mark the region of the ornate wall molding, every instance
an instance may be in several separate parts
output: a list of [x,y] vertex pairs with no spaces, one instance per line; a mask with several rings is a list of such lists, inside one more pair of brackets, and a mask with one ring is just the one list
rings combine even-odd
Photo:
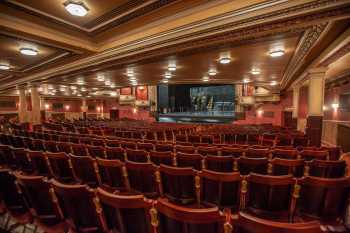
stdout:
[[333,63],[345,55],[349,53],[350,53],[350,42],[349,42],[343,46],[336,51],[331,55],[319,64],[319,66],[327,66]]

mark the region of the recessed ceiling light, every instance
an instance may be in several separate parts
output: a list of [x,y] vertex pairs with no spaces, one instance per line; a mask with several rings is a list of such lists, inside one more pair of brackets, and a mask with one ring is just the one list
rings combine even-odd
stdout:
[[97,89],[99,88],[96,87],[92,88],[92,90],[99,90]]
[[66,89],[63,87],[62,86],[59,90],[62,92],[64,92]]
[[117,94],[114,90],[113,92],[110,92],[110,96],[117,96]]
[[111,84],[110,80],[106,80],[105,83],[106,86],[112,85]]
[[86,15],[87,14],[89,9],[86,6],[83,2],[79,1],[76,1],[70,0],[64,3],[65,9],[72,15],[81,17]]
[[208,73],[210,76],[215,76],[217,73],[218,72],[214,69],[210,69]]
[[270,56],[273,57],[279,57],[284,55],[285,54],[284,50],[277,50],[270,52]]
[[261,73],[260,70],[256,69],[252,69],[251,74],[255,75],[259,75]]
[[111,83],[110,86],[111,88],[115,88],[115,84],[113,83]]
[[249,83],[250,81],[250,79],[246,78],[243,80],[243,83]]
[[101,82],[105,81],[105,78],[103,74],[98,74],[97,76],[97,80]]
[[38,51],[32,48],[20,48],[20,52],[25,55],[32,56],[36,56],[38,53]]
[[80,89],[82,92],[86,92],[87,90],[87,89],[83,87]]
[[170,79],[172,77],[171,73],[167,72],[164,76],[165,78]]
[[274,86],[278,84],[277,81],[271,81],[270,84],[272,86]]
[[70,89],[75,90],[78,88],[75,86],[71,86]]
[[171,71],[175,71],[177,69],[176,64],[169,64],[168,66],[168,70]]
[[231,59],[228,57],[224,57],[220,58],[219,62],[222,64],[227,64],[231,62]]
[[169,80],[165,79],[161,81],[164,83],[168,83],[168,81]]
[[81,93],[77,94],[78,97],[79,95],[79,97],[83,95],[79,94]]
[[10,68],[11,67],[7,64],[0,64],[0,70],[9,70]]
[[208,82],[209,81],[209,77],[206,76],[201,79],[205,82]]

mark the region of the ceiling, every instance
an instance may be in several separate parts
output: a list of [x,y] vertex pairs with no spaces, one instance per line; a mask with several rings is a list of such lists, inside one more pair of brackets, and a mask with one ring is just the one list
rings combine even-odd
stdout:
[[[252,84],[264,86],[277,92],[288,87],[319,56],[341,35],[349,28],[350,2],[344,0],[334,1],[299,0],[295,1],[273,0],[122,0],[82,0],[88,9],[88,14],[83,17],[71,16],[64,7],[65,0],[5,0],[0,2],[0,62],[10,64],[12,70],[6,71],[0,70],[0,89],[4,94],[15,93],[16,85],[37,81],[42,85],[41,90],[47,94],[54,90],[57,95],[90,95],[96,92],[96,87],[102,93],[107,93],[118,87],[131,86],[125,71],[132,68],[138,85],[161,84],[169,64],[176,64],[177,69],[173,73],[168,83],[203,83],[202,77],[207,76],[210,69],[216,70],[217,74],[210,77],[209,83],[241,83],[245,80]],[[39,51],[38,56],[25,56],[18,51],[22,47],[32,47]],[[270,57],[269,52],[281,49],[286,53],[280,57]],[[231,59],[230,64],[220,64],[219,58],[228,55]],[[98,76],[110,81],[113,87],[97,80]],[[59,91],[66,88],[70,90],[70,86],[77,86],[76,91]],[[254,69],[260,70],[260,74],[254,75],[250,72]],[[270,85],[273,80],[277,85]]]

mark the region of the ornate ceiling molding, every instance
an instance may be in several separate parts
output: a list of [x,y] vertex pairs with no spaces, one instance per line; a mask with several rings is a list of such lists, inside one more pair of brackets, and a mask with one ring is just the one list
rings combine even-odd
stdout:
[[[343,18],[350,15],[350,5],[348,1],[340,0],[318,0],[279,11],[255,16],[256,14],[247,19],[237,20],[238,15],[241,16],[241,13],[249,9],[240,10],[240,13],[236,12],[231,12],[231,19],[235,22],[227,22],[228,14],[223,15],[225,25],[215,26],[213,24],[217,25],[219,17],[209,18],[207,23],[203,22],[199,22],[169,31],[165,33],[159,34],[113,48],[69,64],[29,76],[17,81],[22,82],[26,82],[37,79],[47,79],[51,77],[65,75],[94,70],[105,69],[132,63],[142,60],[158,58],[172,54],[181,54],[197,52],[207,48],[213,49],[228,46],[233,46],[246,41],[252,41],[285,33],[297,34],[309,30],[308,41],[317,39],[314,33],[321,31],[323,26],[328,22],[335,19]],[[3,85],[3,89],[15,84],[13,82]],[[282,4],[289,1],[270,1]]]
[[293,76],[297,71],[303,64],[303,60],[314,45],[321,39],[321,35],[325,30],[327,26],[327,22],[322,24],[316,25],[305,31],[305,32],[298,45],[293,57],[292,58],[286,70],[282,79],[281,84],[282,88],[285,88],[293,77]]
[[350,42],[349,42],[343,46],[336,51],[330,56],[320,63],[319,66],[327,66],[333,63],[342,57],[350,52]]

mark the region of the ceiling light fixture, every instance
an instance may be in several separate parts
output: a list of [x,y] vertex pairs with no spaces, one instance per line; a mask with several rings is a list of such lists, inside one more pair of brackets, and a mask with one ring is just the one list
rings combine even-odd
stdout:
[[271,51],[270,54],[271,57],[279,57],[284,55],[285,53],[285,51],[283,50],[274,50],[276,51]]
[[165,79],[161,81],[164,83],[168,83],[168,81],[169,80]]
[[208,73],[210,76],[215,76],[217,73],[218,72],[214,69],[210,69]]
[[70,89],[75,90],[78,88],[75,86],[71,86]]
[[117,94],[114,90],[113,92],[110,92],[110,96],[114,96],[113,97],[117,96]]
[[250,81],[250,79],[246,78],[244,80],[243,78],[243,83],[249,83]]
[[164,77],[168,79],[170,79],[172,77],[171,73],[167,72],[168,73],[165,73]]
[[34,56],[38,55],[38,51],[32,48],[20,48],[20,51],[23,55]]
[[7,64],[0,64],[0,70],[9,70],[10,68],[11,67]]
[[97,80],[101,82],[105,81],[105,78],[103,74],[98,74],[97,76]]
[[227,64],[231,62],[231,59],[228,57],[224,57],[220,58],[219,62],[222,64]]
[[261,73],[260,70],[256,69],[252,69],[251,74],[255,75],[259,75]]
[[110,86],[111,84],[110,80],[106,80],[105,83],[106,86]]
[[272,86],[276,86],[278,84],[277,81],[271,81],[270,84]]
[[176,68],[176,64],[169,64],[168,66],[168,70],[171,71],[176,71],[177,67]]
[[202,81],[207,82],[209,81],[209,77],[205,76],[202,78]]
[[87,14],[89,10],[86,5],[82,2],[81,1],[77,1],[69,0],[64,3],[65,8],[71,15],[76,16],[82,17],[86,15]]

